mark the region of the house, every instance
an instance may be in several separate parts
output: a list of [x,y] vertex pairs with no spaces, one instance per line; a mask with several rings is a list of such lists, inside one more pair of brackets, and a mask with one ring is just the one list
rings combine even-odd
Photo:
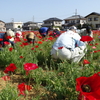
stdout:
[[97,29],[100,28],[100,13],[93,12],[91,13],[86,16],[85,16],[87,23],[92,25],[93,29]]
[[65,19],[64,20],[64,24],[62,26],[65,28],[69,27],[73,25],[78,26],[80,23],[81,26],[86,23],[86,19],[82,16],[78,15],[74,15]]
[[22,25],[23,30],[33,30],[37,28],[38,28],[37,25],[37,23],[32,21],[27,21],[29,22],[23,23],[23,27]]
[[52,27],[50,28],[57,27],[61,27],[62,25],[62,21],[64,21],[58,18],[54,17],[52,18],[50,18],[43,21],[44,22],[42,26],[43,27]]
[[8,22],[10,23],[5,23],[6,28],[7,30],[10,29],[12,30],[21,29],[23,24],[22,22]]
[[35,22],[37,23],[37,27],[40,28],[42,26],[43,22]]
[[4,23],[1,19],[0,21],[0,31],[6,31],[5,22]]

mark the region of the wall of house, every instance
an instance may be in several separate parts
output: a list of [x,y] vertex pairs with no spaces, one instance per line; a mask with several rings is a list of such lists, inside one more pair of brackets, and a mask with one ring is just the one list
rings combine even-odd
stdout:
[[5,31],[6,30],[5,23],[4,22],[0,22],[0,31]]
[[13,29],[18,28],[18,26],[22,27],[23,23],[19,22],[13,22],[9,23],[6,23],[6,28],[8,29],[10,29],[15,30]]
[[[98,29],[100,27],[100,16],[97,15],[91,15],[86,18],[87,19],[87,22],[88,24],[92,24],[94,29]],[[94,19],[97,18],[97,20]],[[99,24],[97,25],[97,24]],[[99,25],[99,26],[98,25]]]
[[58,21],[54,21],[54,26],[61,26],[62,24],[62,22]]

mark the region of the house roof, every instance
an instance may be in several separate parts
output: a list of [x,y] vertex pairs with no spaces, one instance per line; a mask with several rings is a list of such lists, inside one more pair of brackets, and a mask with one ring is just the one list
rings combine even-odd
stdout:
[[74,15],[70,17],[69,17],[63,20],[67,20],[76,19],[86,19],[82,16],[78,15]]
[[29,21],[23,24],[29,23],[27,24],[35,24],[35,22]]
[[0,22],[6,23],[4,21],[0,20]]
[[91,13],[84,17],[86,18],[91,15],[99,15],[100,17],[100,13],[94,12]]
[[52,18],[50,18],[48,19],[43,21],[64,21],[58,18],[54,17]]

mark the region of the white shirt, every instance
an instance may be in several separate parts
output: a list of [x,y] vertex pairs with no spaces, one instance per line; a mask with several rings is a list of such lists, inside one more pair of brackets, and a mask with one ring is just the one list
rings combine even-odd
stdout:
[[56,41],[53,45],[53,48],[57,50],[58,50],[59,47],[63,47],[70,48],[73,50],[75,47],[76,41],[80,41],[81,38],[79,34],[74,32],[70,30],[66,31],[68,32],[63,33],[58,37]]

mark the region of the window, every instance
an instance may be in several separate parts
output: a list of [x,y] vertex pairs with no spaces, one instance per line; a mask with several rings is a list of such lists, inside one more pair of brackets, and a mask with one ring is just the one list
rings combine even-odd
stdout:
[[98,17],[94,17],[94,21],[98,21]]
[[80,20],[77,20],[77,23],[80,23]]
[[100,28],[100,24],[96,24],[96,28]]
[[65,23],[69,23],[68,19],[67,21],[66,19]]
[[88,21],[92,21],[92,18],[88,18]]

